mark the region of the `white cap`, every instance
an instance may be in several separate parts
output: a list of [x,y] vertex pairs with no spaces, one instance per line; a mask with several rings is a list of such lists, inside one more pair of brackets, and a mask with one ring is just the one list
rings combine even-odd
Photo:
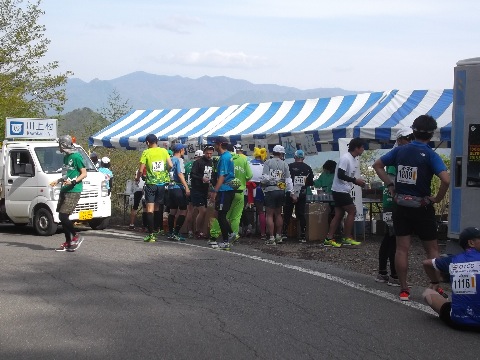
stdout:
[[396,134],[396,139],[398,139],[402,137],[406,137],[412,134],[413,132],[413,130],[411,128],[407,127],[403,127],[399,129]]
[[194,155],[195,157],[199,157],[203,156],[203,151],[201,150],[196,150]]
[[101,161],[103,164],[106,164],[110,163],[110,159],[107,157],[103,157],[102,156]]
[[273,149],[273,152],[281,153],[285,153],[285,148],[283,146],[279,145],[275,145]]

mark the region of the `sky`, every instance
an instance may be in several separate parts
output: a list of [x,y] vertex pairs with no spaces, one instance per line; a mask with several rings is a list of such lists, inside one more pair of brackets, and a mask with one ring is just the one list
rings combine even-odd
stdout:
[[205,76],[225,76],[249,81],[256,84],[274,84],[306,89],[336,87],[354,91],[373,91],[453,88],[453,70],[457,61],[480,56],[480,1],[474,0],[288,0],[42,0],[40,7],[46,12],[38,21],[46,26],[46,37],[51,41],[45,61],[59,61],[61,71],[72,71],[75,77],[88,82],[94,79],[109,80],[137,71],[142,71],[159,75],[178,76],[196,79]]

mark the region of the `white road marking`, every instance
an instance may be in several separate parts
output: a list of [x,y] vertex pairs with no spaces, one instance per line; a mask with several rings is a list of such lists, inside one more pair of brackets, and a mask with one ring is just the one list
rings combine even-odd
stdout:
[[[388,292],[368,287],[364,285],[330,274],[292,265],[282,263],[257,256],[239,253],[232,251],[223,251],[223,252],[234,255],[248,258],[252,260],[261,261],[270,264],[293,270],[315,276],[341,284],[386,299],[433,315],[438,315],[434,310],[424,304],[413,301],[403,301],[399,300],[398,295],[394,295]],[[218,252],[223,250],[214,249],[204,246],[182,242],[181,244],[188,246],[201,248]],[[111,232],[103,230],[94,233],[102,234],[117,235],[120,233],[119,232]],[[121,233],[125,237],[142,239],[142,236],[125,233]],[[172,241],[162,240],[157,240],[157,242],[173,243]]]

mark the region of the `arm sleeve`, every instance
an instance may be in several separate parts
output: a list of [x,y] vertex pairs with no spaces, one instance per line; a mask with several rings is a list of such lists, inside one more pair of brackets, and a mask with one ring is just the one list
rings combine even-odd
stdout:
[[347,176],[344,169],[338,168],[338,172],[337,174],[339,179],[345,181],[349,182],[354,183],[355,179],[355,178]]
[[312,170],[310,170],[306,180],[306,186],[313,186],[314,184],[313,179],[314,175]]
[[190,177],[193,179],[203,180],[204,171],[199,171],[201,170],[200,161],[194,161],[190,174]]

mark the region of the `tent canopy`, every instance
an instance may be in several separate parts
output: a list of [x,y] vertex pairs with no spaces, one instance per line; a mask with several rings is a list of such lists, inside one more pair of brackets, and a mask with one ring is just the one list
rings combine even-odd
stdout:
[[415,118],[423,114],[430,114],[437,120],[438,128],[432,140],[436,142],[449,142],[451,135],[453,92],[450,88],[445,90],[419,90],[405,91],[395,90],[327,98],[237,105],[218,107],[183,109],[133,110],[104,129],[89,138],[89,145],[131,149],[144,147],[145,137],[152,132],[162,141],[172,141],[204,143],[219,135],[228,136],[233,143],[254,144],[262,139],[266,144],[279,144],[282,138],[294,137],[299,145],[303,142],[302,136],[308,135],[320,152],[322,144],[336,143],[339,138],[350,137],[361,137],[391,147],[391,141],[400,127],[411,126]]

